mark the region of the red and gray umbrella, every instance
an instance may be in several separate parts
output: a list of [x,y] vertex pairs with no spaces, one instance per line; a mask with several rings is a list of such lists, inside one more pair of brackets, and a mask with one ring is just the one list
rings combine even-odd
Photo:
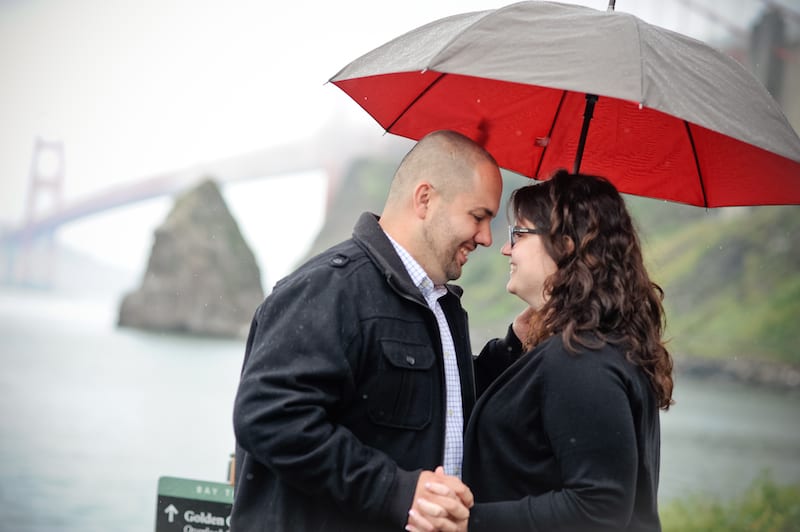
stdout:
[[429,23],[384,44],[350,63],[330,80],[366,110],[388,132],[416,140],[437,129],[454,129],[482,143],[504,168],[535,179],[546,179],[559,167],[608,177],[621,192],[707,207],[800,204],[800,139],[773,98],[752,74],[733,58],[699,41],[647,23],[629,14],[545,1],[525,1],[494,10],[458,14]]

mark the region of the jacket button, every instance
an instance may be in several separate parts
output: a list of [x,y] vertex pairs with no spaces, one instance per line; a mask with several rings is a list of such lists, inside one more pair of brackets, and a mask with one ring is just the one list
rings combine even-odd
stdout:
[[342,267],[346,265],[349,261],[348,257],[344,255],[338,254],[330,259],[330,264],[335,267]]
[[415,365],[415,358],[409,355],[406,358],[407,363],[412,366]]

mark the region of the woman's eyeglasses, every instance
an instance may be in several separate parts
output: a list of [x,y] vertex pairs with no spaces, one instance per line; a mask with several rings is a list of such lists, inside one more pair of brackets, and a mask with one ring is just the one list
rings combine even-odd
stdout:
[[518,235],[523,234],[543,234],[546,232],[541,229],[521,227],[522,226],[514,226],[508,225],[509,235],[509,242],[511,247],[513,248],[517,240]]

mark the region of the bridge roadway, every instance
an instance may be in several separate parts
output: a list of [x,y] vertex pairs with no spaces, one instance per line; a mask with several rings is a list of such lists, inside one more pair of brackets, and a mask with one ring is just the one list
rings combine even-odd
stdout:
[[19,246],[45,235],[52,235],[58,227],[69,222],[114,208],[165,195],[173,194],[185,189],[204,178],[211,177],[221,184],[257,178],[322,169],[334,180],[338,177],[338,165],[329,157],[322,154],[316,142],[309,140],[264,149],[207,163],[198,164],[180,170],[161,173],[108,188],[88,197],[74,201],[54,211],[48,212],[31,222],[3,232],[0,236],[0,246]]

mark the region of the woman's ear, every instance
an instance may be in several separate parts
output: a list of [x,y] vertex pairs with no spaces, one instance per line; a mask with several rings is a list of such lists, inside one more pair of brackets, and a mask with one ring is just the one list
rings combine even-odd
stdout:
[[563,235],[563,243],[564,247],[569,254],[573,254],[575,250],[575,245],[573,239],[567,235]]

